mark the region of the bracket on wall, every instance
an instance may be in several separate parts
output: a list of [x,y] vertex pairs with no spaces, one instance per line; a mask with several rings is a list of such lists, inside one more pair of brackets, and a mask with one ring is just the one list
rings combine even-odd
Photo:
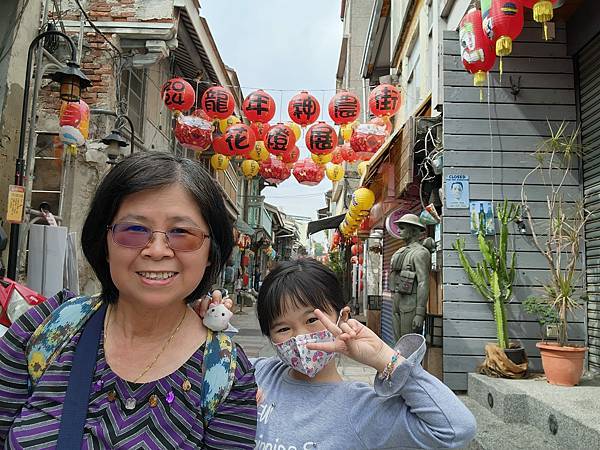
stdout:
[[509,77],[509,81],[511,86],[511,92],[514,97],[515,103],[517,99],[517,96],[520,92],[521,88],[521,75],[519,75],[517,79],[516,77],[516,83],[512,76]]

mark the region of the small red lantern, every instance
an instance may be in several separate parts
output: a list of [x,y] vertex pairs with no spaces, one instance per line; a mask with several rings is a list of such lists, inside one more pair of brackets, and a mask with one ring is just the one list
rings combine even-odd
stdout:
[[328,111],[331,118],[336,125],[341,125],[353,122],[358,118],[360,111],[360,101],[356,95],[347,91],[343,91],[338,93],[331,99],[328,107]]
[[267,123],[274,117],[276,109],[275,102],[271,96],[266,92],[260,89],[253,92],[245,98],[242,108],[247,118],[252,122],[256,122]]
[[270,128],[265,137],[265,145],[268,151],[273,154],[278,156],[290,150],[295,146],[296,142],[295,136],[291,128],[283,124],[280,123]]
[[301,160],[295,163],[293,167],[293,174],[297,181],[301,184],[309,186],[314,186],[319,184],[323,180],[325,173],[324,168],[316,163],[309,158],[307,159]]
[[334,128],[330,125],[324,122],[318,122],[318,123],[310,127],[307,132],[305,138],[306,145],[311,153],[319,155],[327,154],[331,153],[336,146],[337,146],[338,140],[337,134]]
[[352,148],[356,153],[358,159],[365,161],[369,160],[385,141],[387,137],[385,128],[372,124],[360,124],[351,137],[350,144]]
[[242,278],[243,286],[246,287],[248,286],[249,282],[249,275],[246,273],[244,273]]
[[340,233],[336,230],[333,234],[332,241],[332,245],[334,246],[338,246],[341,242],[341,237]]
[[194,114],[190,116],[183,115],[177,116],[175,127],[175,136],[177,140],[183,147],[197,151],[204,151],[209,147],[212,141],[212,132],[213,134],[212,122]]
[[483,31],[481,10],[475,9],[471,9],[463,18],[459,27],[459,38],[461,49],[461,58],[464,66],[467,71],[474,75],[474,85],[481,87],[485,84],[486,75],[492,68],[495,62],[496,56],[491,43]]
[[279,159],[271,156],[271,157],[262,163],[260,169],[260,175],[268,182],[274,184],[278,184],[290,177],[291,173],[290,169]]
[[358,249],[359,246],[356,244],[355,244],[351,246],[351,252],[352,256],[357,256],[359,252]]
[[342,146],[338,146],[333,150],[332,154],[332,158],[331,163],[334,164],[341,164],[344,160],[342,153]]
[[225,155],[230,156],[247,156],[254,147],[256,140],[254,134],[248,125],[242,124],[240,123],[229,127],[223,137],[226,148],[227,147]]
[[345,144],[339,147],[340,153],[344,161],[351,163],[353,163],[357,161],[358,160],[358,156],[351,146],[350,143],[345,143]]
[[382,127],[385,129],[387,135],[389,136],[392,131],[393,127],[393,126],[389,117],[390,116],[384,116],[380,117],[376,117],[368,121],[370,122],[367,123]]
[[264,141],[266,135],[271,127],[270,124],[266,123],[258,122],[252,122],[250,126],[255,135],[257,141]]
[[233,95],[228,90],[221,86],[215,86],[206,90],[202,96],[201,105],[202,108],[211,119],[225,119],[234,113],[235,101]]
[[281,155],[281,160],[286,164],[292,164],[297,162],[299,158],[300,154],[300,152],[297,146],[294,146],[288,151],[282,154]]
[[369,96],[369,107],[371,112],[376,116],[390,116],[395,114],[401,107],[401,95],[399,90],[395,86],[388,84],[381,84],[372,91]]
[[250,263],[250,257],[247,255],[243,255],[241,259],[241,266],[243,267],[247,267]]
[[[359,256],[358,259],[358,264],[362,265],[364,261],[364,260],[363,256]],[[362,270],[360,274],[360,275],[362,279]]]
[[169,110],[176,111],[185,111],[189,110],[194,106],[196,98],[194,88],[186,81],[182,78],[173,78],[164,83],[161,89],[161,97]]
[[304,127],[315,122],[319,116],[320,112],[320,106],[316,98],[306,91],[302,91],[293,97],[288,104],[288,113],[291,120],[296,123]]
[[512,42],[519,36],[522,31],[524,23],[524,15],[522,1],[488,0],[481,1],[483,22],[482,23],[483,29],[489,40],[495,44],[496,55],[502,57],[510,55],[512,51]]

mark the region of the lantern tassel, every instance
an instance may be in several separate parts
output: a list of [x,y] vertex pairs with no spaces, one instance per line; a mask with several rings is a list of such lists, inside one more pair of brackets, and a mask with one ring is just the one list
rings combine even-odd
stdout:
[[502,82],[503,68],[503,58],[501,55],[499,65],[499,75],[500,83]]
[[544,40],[547,41],[548,41],[548,29],[547,22],[545,22],[543,23],[544,33]]
[[75,144],[70,144],[67,146],[67,150],[69,154],[73,156],[77,155],[78,152],[77,147]]

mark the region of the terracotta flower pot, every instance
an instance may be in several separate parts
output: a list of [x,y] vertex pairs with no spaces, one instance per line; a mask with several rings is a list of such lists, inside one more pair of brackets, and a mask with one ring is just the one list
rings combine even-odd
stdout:
[[562,347],[555,343],[549,343],[537,342],[536,346],[540,351],[542,363],[547,380],[551,384],[563,386],[574,386],[578,384],[583,372],[583,365],[585,354],[587,347],[578,347],[566,346]]

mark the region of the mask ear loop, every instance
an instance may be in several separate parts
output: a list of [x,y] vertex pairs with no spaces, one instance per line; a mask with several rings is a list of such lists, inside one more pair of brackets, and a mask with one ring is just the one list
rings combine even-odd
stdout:
[[[339,313],[338,318],[336,322],[336,327],[340,328],[339,327],[339,325],[341,321],[343,316],[344,316],[344,311],[346,307],[345,307],[341,309]],[[347,320],[347,319],[343,321],[346,322]],[[348,319],[349,317],[349,312],[348,314]]]

